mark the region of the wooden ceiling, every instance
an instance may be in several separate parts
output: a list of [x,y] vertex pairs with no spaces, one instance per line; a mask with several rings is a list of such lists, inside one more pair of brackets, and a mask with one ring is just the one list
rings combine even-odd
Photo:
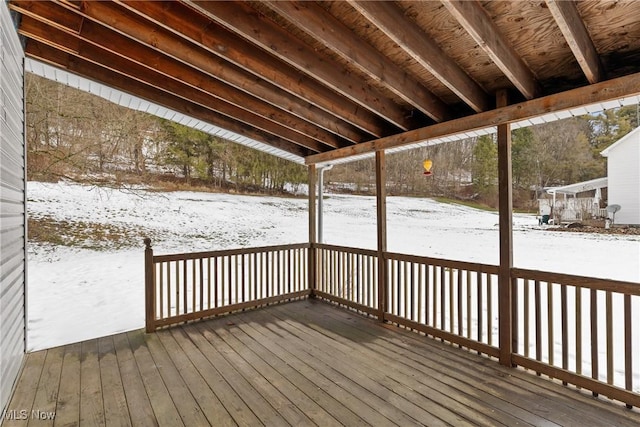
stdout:
[[[320,162],[522,118],[583,104],[640,93],[640,36],[640,0],[533,1],[333,1],[329,2],[137,1],[10,1],[10,8],[15,12],[20,34],[24,37],[26,55],[307,159],[308,163]],[[511,106],[496,109],[496,92],[507,90]]]

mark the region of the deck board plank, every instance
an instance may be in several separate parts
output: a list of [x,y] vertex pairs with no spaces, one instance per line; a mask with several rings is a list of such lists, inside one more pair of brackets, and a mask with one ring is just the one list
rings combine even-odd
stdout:
[[59,390],[57,403],[55,412],[60,414],[55,417],[54,422],[54,426],[69,427],[78,425],[80,416],[80,394],[81,366],[80,362],[81,354],[81,343],[76,343],[67,346],[64,353]]
[[[282,392],[275,386],[255,367],[244,359],[238,352],[219,336],[218,331],[225,331],[225,327],[214,329],[207,329],[210,332],[209,339],[212,344],[216,346],[221,356],[242,375],[283,418],[290,424],[294,426],[313,426],[315,425],[304,412],[299,409],[288,397],[289,395]],[[200,330],[204,330],[208,327],[203,323]]]
[[[371,379],[392,389],[403,398],[432,411],[431,415],[459,425],[469,424],[489,426],[522,424],[523,422],[503,412],[502,416],[494,410],[484,413],[479,412],[482,407],[456,389],[447,385],[452,378],[448,377],[442,381],[432,379],[428,381],[420,381],[413,376],[405,374],[406,368],[397,360],[389,364],[390,358],[384,358],[366,348],[361,340],[365,337],[358,334],[357,330],[351,327],[339,328],[343,333],[332,332],[337,329],[337,323],[330,328],[322,328],[314,324],[302,327],[297,326],[295,321],[291,322],[291,316],[275,308],[268,313],[286,322],[298,331],[302,340],[314,343],[318,346],[326,348],[328,353],[326,357],[335,352],[347,354],[356,354],[352,363],[357,364],[349,369],[361,369],[371,373],[378,373]],[[405,388],[394,387],[394,382],[405,385]],[[305,315],[309,310],[299,313],[300,317]],[[462,419],[456,418],[455,414],[462,415]]]
[[30,412],[34,405],[34,401],[39,388],[40,381],[44,368],[47,351],[40,351],[27,355],[23,372],[18,382],[12,399],[6,410],[3,426],[10,427],[22,427],[27,425],[28,419],[23,417],[24,411]]
[[127,332],[127,336],[143,382],[146,392],[149,397],[153,412],[159,426],[175,427],[184,425],[180,415],[159,372],[159,368],[153,359],[147,346],[147,340],[150,336],[145,335],[142,331]]
[[174,364],[159,340],[157,334],[149,334],[146,338],[146,344],[153,359],[165,384],[170,384],[168,391],[185,426],[206,426],[208,422],[199,405],[191,393]]
[[211,389],[183,350],[173,336],[171,331],[165,330],[157,333],[160,340],[167,353],[172,360],[182,378],[201,408],[210,425],[223,426],[228,427],[237,425],[222,403]]
[[238,425],[245,426],[259,425],[260,421],[253,412],[233,389],[199,349],[196,342],[198,334],[189,334],[182,328],[175,328],[170,332],[180,347],[184,349],[191,362],[197,369],[199,373],[223,405],[229,414]]
[[39,420],[33,414],[40,413],[55,413],[59,394],[60,376],[61,376],[65,347],[57,347],[47,350],[46,358],[37,392],[34,400],[33,407],[28,412],[28,419],[27,426],[34,426],[36,425],[49,426],[53,425],[54,420]]
[[80,425],[90,425],[98,427],[105,427],[104,409],[100,371],[100,366],[98,358],[98,340],[93,340],[85,341],[81,343],[81,365],[80,380],[81,384],[80,397]]
[[[140,330],[28,354],[8,411],[27,411],[29,416],[21,420],[3,419],[2,427],[33,425],[148,426],[212,425],[219,426],[292,425],[354,426],[365,425],[529,425],[551,427],[562,425],[614,425],[623,427],[640,425],[640,409],[628,410],[621,405],[520,369],[505,368],[492,359],[393,325],[377,322],[349,310],[317,300],[304,300],[215,318],[147,334]],[[31,419],[32,411],[56,412],[55,422]]]
[[[286,349],[296,358],[300,360],[312,360],[313,364],[312,369],[318,372],[329,381],[323,385],[332,392],[337,392],[337,385],[347,394],[343,397],[352,399],[354,404],[360,403],[353,410],[362,418],[374,425],[384,424],[411,425],[419,425],[420,423],[395,406],[388,404],[388,398],[398,401],[392,392],[381,389],[363,375],[357,372],[351,372],[347,369],[341,369],[346,357],[335,357],[328,361],[318,359],[317,355],[308,352],[309,344],[295,339],[294,337],[277,325],[268,323],[269,318],[263,317],[263,313],[256,313],[255,317],[258,322],[253,325],[263,331],[267,339]],[[374,416],[374,420],[366,419]],[[431,420],[435,423],[438,420]]]
[[[288,380],[303,393],[311,399],[333,417],[342,425],[362,425],[364,420],[351,411],[319,384],[312,381],[313,378],[307,378],[293,366],[299,366],[301,361],[296,362],[287,354],[283,352],[279,352],[265,339],[262,336],[253,334],[251,329],[247,330],[245,326],[237,325],[233,337],[243,343],[248,349],[267,363],[282,376]],[[331,424],[330,420],[327,420],[327,425]]]
[[142,379],[135,360],[132,353],[130,343],[126,334],[114,335],[114,346],[118,365],[121,374],[122,382],[131,421],[133,427],[142,426],[157,426],[152,407],[143,384]]
[[[278,390],[282,390],[283,394],[316,424],[327,427],[334,426],[336,427],[342,425],[324,409],[317,401],[318,395],[308,388],[304,387],[299,388],[289,380],[287,376],[280,373],[273,365],[277,365],[277,362],[272,359],[277,356],[265,355],[266,349],[256,351],[239,338],[239,336],[246,335],[238,328],[234,326],[229,330],[221,328],[214,332],[232,348],[251,366],[264,375],[265,379]],[[307,394],[312,392],[313,396]]]
[[254,384],[250,382],[222,356],[216,347],[214,338],[209,330],[198,325],[192,325],[196,328],[190,328],[194,333],[190,335],[198,347],[209,361],[218,371],[225,380],[231,387],[242,399],[264,425],[290,425],[283,416],[274,408],[269,403],[256,389]]
[[118,366],[113,338],[113,336],[98,338],[98,357],[103,400],[105,425],[114,426],[131,427],[131,421],[125,395],[121,373]]

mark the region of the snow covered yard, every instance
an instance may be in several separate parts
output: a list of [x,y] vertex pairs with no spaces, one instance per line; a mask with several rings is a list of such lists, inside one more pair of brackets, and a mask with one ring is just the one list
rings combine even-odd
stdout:
[[[302,199],[187,192],[160,193],[141,190],[127,192],[65,183],[53,184],[30,182],[28,187],[29,213],[32,218],[56,222],[70,226],[81,223],[85,229],[98,228],[100,232],[83,241],[74,236],[60,236],[63,240],[76,242],[71,246],[31,243],[29,247],[28,288],[28,350],[35,350],[144,327],[143,237],[151,236],[156,254],[248,247],[306,242],[308,238],[307,201]],[[421,198],[388,197],[389,251],[490,264],[498,264],[498,215],[493,213]],[[552,232],[538,227],[536,216],[516,214],[514,218],[514,263],[518,267],[636,282],[640,282],[640,236]],[[329,195],[325,201],[325,243],[366,248],[376,248],[375,197]]]

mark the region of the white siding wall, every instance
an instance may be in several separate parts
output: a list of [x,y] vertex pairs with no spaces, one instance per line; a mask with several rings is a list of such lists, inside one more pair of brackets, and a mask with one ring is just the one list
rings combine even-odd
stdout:
[[640,133],[634,132],[630,139],[614,147],[608,154],[608,204],[617,204],[621,206],[621,210],[615,214],[615,223],[620,224],[629,224],[640,225]]
[[6,4],[3,0],[0,4],[0,414],[6,406],[22,363],[25,351],[25,301],[26,265],[25,251],[26,239],[25,214],[25,174],[23,76],[24,54]]

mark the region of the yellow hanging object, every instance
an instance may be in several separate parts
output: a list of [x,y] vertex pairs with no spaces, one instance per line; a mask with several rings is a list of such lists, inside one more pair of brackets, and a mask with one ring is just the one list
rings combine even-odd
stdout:
[[428,159],[427,159],[423,162],[423,166],[425,170],[424,174],[426,175],[430,175],[432,174],[431,170],[432,166],[432,161]]

